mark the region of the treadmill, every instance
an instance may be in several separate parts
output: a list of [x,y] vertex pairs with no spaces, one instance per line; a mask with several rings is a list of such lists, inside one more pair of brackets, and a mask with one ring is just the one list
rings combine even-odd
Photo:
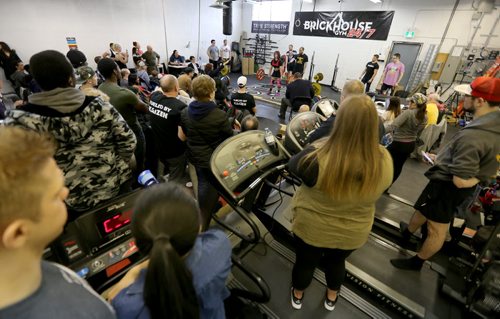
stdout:
[[[317,270],[311,285],[307,290],[302,309],[298,311],[291,308],[290,301],[291,273],[295,256],[289,242],[280,240],[280,231],[290,232],[281,223],[281,218],[285,217],[284,210],[275,209],[279,204],[276,196],[285,198],[293,195],[292,191],[281,189],[283,184],[291,183],[285,187],[291,187],[299,182],[287,174],[286,167],[290,154],[274,137],[270,138],[264,131],[249,131],[235,136],[223,142],[213,153],[210,164],[214,179],[213,183],[219,193],[232,209],[230,213],[222,217],[214,215],[214,220],[229,232],[235,254],[241,262],[259,274],[269,287],[271,292],[269,302],[259,305],[261,312],[272,318],[394,318],[394,311],[378,306],[376,300],[370,301],[349,287],[343,287],[334,312],[327,311],[323,306],[326,284],[323,271]],[[233,281],[229,284],[252,290],[253,285],[235,271]],[[269,212],[271,223],[262,216]],[[259,210],[263,202],[267,209]],[[301,118],[300,114],[294,118]]]
[[[359,287],[364,295],[378,300],[378,305],[383,305],[399,316],[411,318],[417,318],[450,317],[457,318],[461,316],[461,307],[452,302],[440,293],[441,278],[440,273],[433,270],[433,263],[427,262],[420,272],[405,271],[394,268],[390,263],[390,259],[410,256],[416,249],[416,245],[402,247],[397,244],[401,238],[399,231],[399,221],[410,219],[413,213],[413,203],[393,194],[383,194],[377,203],[374,225],[368,241],[363,247],[357,250],[347,259],[346,268],[348,274],[346,283]],[[280,229],[282,241],[287,241],[291,231],[291,197],[286,195],[293,194],[294,185],[284,181],[277,189],[269,193],[269,197],[258,203],[256,214],[268,225]],[[296,153],[301,150],[307,145],[308,137],[320,124],[323,119],[322,113],[326,112],[334,113],[335,108],[330,112],[327,102],[318,107],[312,106],[316,112],[307,112],[299,114],[291,120],[287,128],[284,145],[292,153]]]

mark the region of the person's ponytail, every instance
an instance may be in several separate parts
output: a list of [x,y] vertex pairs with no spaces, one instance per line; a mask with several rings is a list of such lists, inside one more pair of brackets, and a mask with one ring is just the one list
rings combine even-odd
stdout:
[[426,104],[417,104],[417,106],[416,119],[421,123],[425,120],[426,112]]
[[199,318],[199,305],[191,274],[185,263],[185,257],[189,255],[195,244],[200,228],[200,215],[198,205],[191,195],[182,187],[174,183],[166,183],[153,186],[144,191],[137,200],[134,207],[134,214],[132,218],[131,229],[140,253],[149,257],[149,263],[145,278],[143,290],[144,303],[149,310],[151,319]]
[[171,244],[170,239],[167,235],[159,235],[153,239],[150,255],[150,259],[148,269],[146,275],[144,289],[144,301],[150,312],[150,317],[153,319],[199,318],[199,307],[194,287],[192,281],[192,277],[184,262]]

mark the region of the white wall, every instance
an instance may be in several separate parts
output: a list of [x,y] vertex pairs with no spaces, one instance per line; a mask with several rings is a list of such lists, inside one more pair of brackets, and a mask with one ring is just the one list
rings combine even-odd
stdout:
[[[382,4],[375,4],[367,0],[346,0],[341,5],[335,0],[316,0],[315,11],[361,11],[394,10],[395,13],[388,39],[384,41],[297,36],[293,35],[293,21],[295,11],[299,11],[302,2],[302,11],[313,11],[313,4],[304,3],[300,0],[289,0],[294,2],[290,19],[291,30],[288,36],[273,35],[272,39],[277,42],[281,51],[286,51],[288,44],[294,44],[295,48],[304,46],[310,58],[315,50],[315,72],[321,72],[326,76],[322,83],[329,84],[332,79],[336,56],[340,53],[339,64],[339,72],[337,78],[336,85],[342,87],[346,79],[359,77],[365,65],[374,53],[380,53],[384,56],[388,54],[393,41],[419,42],[424,43],[419,60],[423,59],[431,44],[439,44],[454,5],[456,0],[384,0]],[[471,21],[473,13],[472,4],[473,0],[462,0],[454,17],[447,36],[440,51],[448,54],[454,45],[467,45],[473,32]],[[485,38],[479,35],[489,33],[495,20],[499,13],[497,0],[497,10],[485,15],[480,28],[473,42],[476,47],[484,44]],[[252,5],[244,3],[242,29],[250,34]],[[413,26],[415,33],[415,38],[410,40],[404,39],[404,33]],[[500,37],[491,38],[489,47],[500,48]],[[492,33],[500,36],[500,22]]]
[[[132,41],[138,41],[145,51],[146,44],[151,44],[164,61],[175,48],[184,56],[197,55],[198,47],[198,33],[200,29],[200,55],[207,61],[205,52],[211,38],[217,39],[219,45],[225,37],[222,33],[222,10],[208,7],[214,0],[146,0],[130,1],[108,0],[0,0],[0,41],[4,41],[17,51],[26,64],[34,53],[47,49],[53,49],[66,53],[68,49],[66,42],[66,36],[76,37],[78,48],[85,53],[90,65],[95,66],[93,58],[107,50],[110,42],[119,43],[131,53]],[[234,2],[233,7],[233,35],[227,37],[230,41],[234,40],[239,41],[241,30],[241,2]],[[133,64],[130,57],[129,67]],[[165,46],[165,28],[167,44]],[[165,25],[164,20],[163,9],[165,13]]]

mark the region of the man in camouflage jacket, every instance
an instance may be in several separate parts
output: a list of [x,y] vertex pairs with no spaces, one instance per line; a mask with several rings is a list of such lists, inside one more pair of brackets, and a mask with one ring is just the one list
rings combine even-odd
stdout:
[[130,164],[136,144],[135,136],[122,117],[114,107],[100,97],[85,96],[83,92],[75,88],[75,78],[72,66],[62,54],[56,51],[47,50],[36,54],[30,60],[30,65],[34,78],[43,91],[29,96],[29,103],[18,109],[7,111],[5,124],[23,127],[37,131],[50,133],[56,141],[58,146],[55,157],[58,165],[63,170],[70,195],[65,202],[69,207],[79,211],[87,210],[119,194],[121,186],[132,178]]

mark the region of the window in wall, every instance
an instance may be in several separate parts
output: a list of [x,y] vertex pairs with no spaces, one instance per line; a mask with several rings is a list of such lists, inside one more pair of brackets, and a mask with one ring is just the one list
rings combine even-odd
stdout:
[[252,20],[257,21],[289,21],[291,16],[292,5],[292,1],[288,0],[286,1],[261,1],[263,2],[253,4],[252,15]]

